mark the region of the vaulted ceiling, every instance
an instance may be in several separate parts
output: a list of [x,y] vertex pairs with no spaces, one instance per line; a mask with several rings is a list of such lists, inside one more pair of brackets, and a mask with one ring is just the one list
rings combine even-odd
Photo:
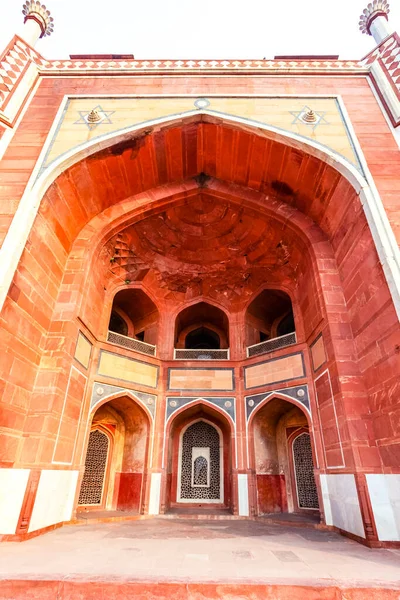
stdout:
[[[102,217],[102,226],[110,228],[109,237],[101,253],[101,260],[108,270],[108,276],[123,282],[147,281],[159,297],[169,293],[216,295],[221,292],[239,297],[245,289],[256,288],[267,282],[288,285],[296,279],[296,272],[305,253],[300,239],[302,230],[288,226],[296,210],[315,222],[329,235],[340,226],[343,212],[356,192],[336,169],[301,149],[292,147],[257,130],[250,130],[213,118],[201,115],[128,136],[124,141],[116,143],[85,158],[62,173],[46,193],[40,209],[48,220],[49,214],[66,252],[70,251],[80,231],[94,218],[129,198],[139,198],[137,214],[128,221],[120,217],[118,229]],[[239,185],[242,190],[261,193],[257,207],[235,195]],[[167,201],[167,192],[174,188],[181,194],[179,201]],[[223,182],[226,192],[218,194],[211,182]],[[278,202],[288,210],[279,215]]]
[[175,206],[148,217],[128,227],[109,240],[102,258],[110,263],[110,271],[124,281],[142,281],[150,271],[155,276],[159,287],[185,293],[189,287],[200,286],[203,290],[223,291],[278,277],[294,279],[297,266],[301,258],[301,250],[284,226],[244,207],[216,197],[203,190],[183,204]]
[[330,199],[340,184],[343,197],[351,187],[333,167],[299,149],[290,147],[282,142],[265,137],[261,132],[248,130],[200,115],[160,129],[134,134],[129,138],[85,158],[62,173],[47,192],[43,204],[50,203],[55,207],[55,219],[60,221],[64,218],[68,221],[64,227],[65,245],[70,246],[85,223],[109,207],[125,199],[167,184],[178,183],[197,178],[200,189],[208,177],[249,188],[267,194],[271,198],[278,198],[299,209],[318,223],[329,233]]

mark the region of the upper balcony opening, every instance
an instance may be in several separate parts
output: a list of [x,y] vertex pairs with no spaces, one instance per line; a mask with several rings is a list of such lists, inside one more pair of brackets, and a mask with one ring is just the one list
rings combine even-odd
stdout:
[[109,324],[108,341],[112,342],[124,347],[150,355],[155,355],[158,331],[159,315],[157,308],[154,303],[142,290],[136,289],[124,289],[117,293],[114,298]]
[[285,292],[278,290],[272,290],[268,289],[261,292],[253,301],[249,306],[246,312],[246,336],[247,356],[249,357],[269,352],[296,342],[295,326],[292,305],[290,298]]
[[220,349],[220,336],[214,331],[205,326],[201,326],[193,330],[186,335],[185,342],[185,349]]
[[183,310],[178,316],[176,320],[175,331],[175,353],[174,358],[179,359],[191,359],[195,360],[218,359],[225,359],[229,358],[229,322],[225,313],[220,309],[205,302],[201,302]]

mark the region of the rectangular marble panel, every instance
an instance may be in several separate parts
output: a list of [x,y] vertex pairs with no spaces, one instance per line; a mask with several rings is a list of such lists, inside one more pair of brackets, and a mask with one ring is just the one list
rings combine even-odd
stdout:
[[79,331],[74,357],[79,363],[86,368],[88,368],[90,360],[92,345],[88,339]]
[[149,515],[155,515],[159,514],[160,510],[161,483],[161,473],[152,473],[151,476],[150,490],[149,507]]
[[234,388],[233,373],[233,369],[175,369],[171,368],[169,371],[169,389],[184,390],[233,390]]
[[249,508],[248,487],[248,474],[238,474],[238,507],[240,516],[249,516]]
[[29,532],[44,528],[59,523],[70,520],[72,513],[79,471],[53,470],[42,470],[29,528]]
[[360,537],[365,538],[365,534],[364,529],[356,486],[355,479],[353,474],[334,474],[330,475],[322,474],[320,477],[326,523],[337,527]]
[[151,364],[138,361],[112,353],[101,351],[98,369],[98,374],[113,378],[140,384],[154,388],[157,386],[158,372],[158,367]]
[[246,389],[252,388],[277,382],[281,382],[294,379],[305,375],[303,362],[301,353],[298,353],[267,361],[245,368],[245,383]]
[[384,541],[400,541],[400,474],[367,474],[366,477],[368,489],[375,521],[378,533],[379,540]]
[[314,371],[318,370],[326,361],[326,355],[324,343],[322,334],[316,340],[310,347],[312,359],[313,367]]
[[0,470],[0,535],[15,534],[23,502],[30,471],[29,469],[17,469],[5,468]]

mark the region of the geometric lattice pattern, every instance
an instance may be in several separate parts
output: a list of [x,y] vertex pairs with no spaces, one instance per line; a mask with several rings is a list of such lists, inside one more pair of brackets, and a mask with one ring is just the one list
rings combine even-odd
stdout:
[[386,48],[381,54],[381,60],[384,65],[390,80],[393,84],[397,92],[398,97],[399,96],[400,88],[400,71],[399,67],[400,61],[400,44],[397,36],[394,36],[390,42],[386,44]]
[[17,38],[15,38],[6,50],[0,61],[0,107],[2,106],[23,75],[29,63],[32,63],[32,51],[27,44]]
[[[182,439],[181,482],[180,498],[195,501],[202,500],[221,500],[220,496],[221,492],[220,479],[220,440],[218,432],[212,425],[203,421],[198,421],[189,427],[185,432]],[[209,449],[209,465],[206,456],[200,456],[193,460],[193,448],[205,449]]]
[[250,357],[267,353],[296,343],[296,333],[294,332],[285,335],[262,342],[247,348],[247,356]]
[[[383,72],[387,79],[390,87],[395,94],[399,102],[400,100],[400,37],[396,32],[381,44],[364,59],[364,64],[368,66],[378,60]],[[398,114],[394,114],[385,99],[383,98],[384,103],[395,124],[399,125]]]
[[177,360],[229,360],[229,350],[227,349],[175,349],[174,354],[174,359]]
[[73,71],[82,70],[101,71],[105,70],[122,71],[164,71],[168,70],[189,71],[194,72],[198,70],[217,71],[223,71],[252,70],[261,71],[294,69],[305,70],[317,69],[322,71],[362,70],[362,66],[359,61],[343,60],[266,60],[259,59],[255,60],[133,60],[129,59],[101,60],[68,60],[42,60],[43,70],[60,70]]
[[299,508],[319,509],[318,497],[313,468],[313,462],[310,435],[305,433],[297,437],[293,443],[293,453],[298,500]]
[[108,332],[107,341],[108,341],[122,347],[127,348],[140,353],[152,356],[155,356],[156,348],[154,345],[146,343],[136,339],[125,336],[121,334],[110,331]]
[[398,96],[400,92],[400,72],[399,68],[400,58],[400,41],[397,34],[394,34],[389,38],[366,57],[365,64],[370,65],[378,58],[382,67],[389,80],[391,81]]
[[85,469],[79,497],[78,504],[83,505],[101,505],[103,489],[107,460],[109,445],[109,439],[106,434],[98,430],[95,430],[90,433],[88,446],[85,463]]
[[193,484],[197,486],[208,487],[208,476],[209,464],[206,458],[201,455],[194,460],[193,465]]

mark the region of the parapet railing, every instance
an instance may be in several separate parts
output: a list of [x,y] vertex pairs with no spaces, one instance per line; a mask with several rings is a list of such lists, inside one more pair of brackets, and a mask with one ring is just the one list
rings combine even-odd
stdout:
[[116,333],[117,332],[108,331],[107,341],[115,344],[121,347],[129,349],[150,356],[156,356],[156,346],[133,338],[128,337],[124,335]]
[[293,332],[288,334],[268,340],[259,343],[251,346],[247,347],[247,358],[271,352],[275,350],[289,346],[295,344],[297,341],[296,334],[297,333]]
[[177,360],[229,360],[229,349],[174,349],[174,359]]

